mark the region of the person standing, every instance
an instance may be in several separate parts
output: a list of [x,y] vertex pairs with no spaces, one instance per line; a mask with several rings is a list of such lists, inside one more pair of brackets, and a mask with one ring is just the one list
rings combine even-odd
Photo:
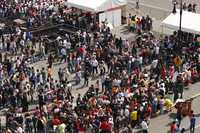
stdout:
[[177,128],[176,121],[173,121],[171,125],[170,124],[170,129],[171,133],[175,133]]
[[142,128],[142,133],[148,133],[148,125],[146,121],[147,120],[143,120],[141,124]]
[[43,115],[38,119],[37,124],[37,133],[47,133],[46,127],[47,121],[46,119]]
[[53,57],[51,53],[48,58],[48,64],[51,69],[53,62]]
[[190,119],[190,133],[195,133],[195,129],[196,119],[194,115],[194,113]]
[[161,115],[164,114],[164,97],[161,97],[159,101],[160,113]]
[[84,73],[84,85],[88,86],[89,82],[89,73],[87,69]]
[[131,121],[132,130],[134,127],[135,129],[136,124],[137,126],[138,115],[137,117],[138,111],[136,107],[131,113],[130,115]]
[[180,127],[182,118],[182,115],[180,111],[177,111],[176,117],[177,121],[177,127]]
[[136,0],[136,9],[139,9],[139,0]]
[[40,93],[38,96],[39,104],[40,113],[42,113],[42,109],[44,104],[44,98],[43,94]]
[[28,110],[29,103],[28,102],[27,94],[24,93],[22,99],[22,112],[27,112]]
[[42,83],[45,84],[46,82],[47,76],[44,66],[41,71],[42,79]]
[[93,75],[98,74],[98,64],[99,64],[97,60],[98,59],[93,59],[92,61],[91,59],[92,71],[92,75],[95,76]]
[[67,52],[65,47],[64,47],[60,49],[62,50],[60,51],[61,55],[60,63],[62,63],[63,59],[65,63],[67,60]]
[[177,81],[177,86],[180,96],[181,100],[183,97],[183,93],[184,85],[182,77],[180,76],[178,80]]

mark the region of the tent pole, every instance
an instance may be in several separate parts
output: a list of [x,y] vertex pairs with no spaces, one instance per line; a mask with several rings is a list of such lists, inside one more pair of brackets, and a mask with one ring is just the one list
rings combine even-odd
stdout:
[[181,48],[180,50],[182,43],[181,45],[182,41],[182,11],[183,9],[182,0],[181,0],[180,5],[180,21],[179,26],[178,39],[179,42],[178,43],[179,46],[178,46],[181,53]]
[[96,15],[97,15],[95,11],[94,16],[94,24],[96,24]]

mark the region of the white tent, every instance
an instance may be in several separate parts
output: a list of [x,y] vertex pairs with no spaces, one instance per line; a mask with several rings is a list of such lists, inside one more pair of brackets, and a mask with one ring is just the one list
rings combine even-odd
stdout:
[[[196,34],[200,34],[200,14],[190,12],[186,11],[183,11],[182,16],[182,31],[183,31]],[[165,20],[162,21],[162,26],[175,30],[178,30],[179,29],[180,19],[180,10],[177,10],[177,13],[173,14],[172,12]]]
[[122,6],[126,4],[126,0],[67,0],[66,4],[73,7],[81,9],[86,11],[97,12],[106,11],[117,7]]
[[113,27],[120,26],[121,24],[121,20],[122,12],[121,7],[127,4],[126,0],[68,0],[66,3],[66,5],[87,11],[95,13],[99,13],[100,11],[99,18],[99,23],[100,23],[106,19],[107,19],[107,22],[111,24]]

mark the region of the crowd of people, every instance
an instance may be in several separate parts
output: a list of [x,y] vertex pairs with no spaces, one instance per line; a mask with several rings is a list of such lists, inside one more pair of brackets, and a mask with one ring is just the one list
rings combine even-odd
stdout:
[[143,31],[150,31],[152,28],[152,22],[153,24],[152,18],[150,18],[147,14],[146,19],[143,15],[142,17],[135,15],[134,16],[130,14],[129,15],[127,20],[128,20],[127,24],[128,22],[129,30],[132,32],[134,32],[139,34]]
[[[131,31],[135,31],[139,34],[133,41],[125,40],[114,36],[105,21],[100,25],[95,24],[89,25],[95,29],[90,32],[83,30],[79,30],[73,38],[66,34],[66,39],[57,38],[57,43],[62,46],[59,50],[59,56],[57,57],[45,50],[43,39],[36,39],[31,32],[24,32],[18,27],[11,27],[8,33],[2,29],[0,42],[2,51],[0,55],[0,105],[1,109],[7,109],[5,114],[6,118],[6,123],[4,128],[2,127],[0,132],[5,133],[46,133],[51,132],[66,133],[109,133],[114,132],[119,133],[130,133],[138,127],[140,127],[143,133],[148,133],[148,127],[151,118],[165,113],[171,111],[174,102],[178,99],[183,97],[184,86],[200,81],[200,53],[197,38],[195,38],[180,47],[178,41],[178,36],[175,31],[173,35],[157,38],[151,32],[152,24],[152,20],[149,16],[141,18],[130,14],[128,18]],[[19,1],[15,5],[7,4],[7,1],[1,1],[0,17],[4,18],[22,15],[27,18],[27,28],[31,28],[36,22],[45,22],[47,17],[51,16],[52,12],[46,9],[51,2],[44,1],[45,4],[37,4],[38,9],[32,6],[38,2],[24,1]],[[28,56],[35,61],[37,53],[49,66],[40,67],[36,67],[30,62]],[[73,89],[80,84],[88,91],[84,94],[73,95]],[[55,58],[58,58],[60,63],[66,66],[57,71],[54,66]],[[176,126],[176,120],[171,127],[172,133],[178,132],[180,125]],[[195,117],[191,115],[191,129],[194,133]]]
[[197,4],[193,4],[189,3],[188,5],[185,3],[183,3],[183,10],[187,10],[187,11],[196,13],[196,8]]
[[[193,0],[189,1],[191,0],[187,1],[189,0],[184,0],[186,1],[183,1],[182,5],[182,9],[185,11],[193,12],[196,13],[197,12],[196,8],[197,10],[197,6],[199,6],[197,1]],[[180,1],[178,0],[174,0],[172,1],[173,3],[174,4],[179,6],[180,5]]]
[[85,28],[92,23],[93,19],[91,14],[87,12],[85,13],[84,13],[79,10],[75,8],[68,8],[66,4],[66,1],[62,0],[34,0],[36,1],[28,0],[21,0],[11,1],[4,0],[0,1],[0,15],[1,19],[5,19],[11,21],[17,19],[25,20],[26,23],[25,23],[24,27],[31,29],[37,28],[42,26],[52,24],[50,23],[57,24],[64,23],[76,27],[81,28]]

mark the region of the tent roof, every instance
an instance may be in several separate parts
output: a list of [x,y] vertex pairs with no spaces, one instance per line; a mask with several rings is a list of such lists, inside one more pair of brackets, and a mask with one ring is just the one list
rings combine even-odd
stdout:
[[121,6],[126,4],[126,0],[68,0],[66,3],[66,4],[71,6],[74,7],[84,10],[88,11],[97,12],[103,11],[114,8]]
[[[196,34],[200,34],[200,14],[190,12],[186,11],[183,11],[182,18],[182,31],[188,32]],[[179,29],[180,17],[180,10],[177,10],[177,13],[173,14],[172,12],[165,20],[162,21],[162,25],[166,27],[174,30],[178,30]]]

